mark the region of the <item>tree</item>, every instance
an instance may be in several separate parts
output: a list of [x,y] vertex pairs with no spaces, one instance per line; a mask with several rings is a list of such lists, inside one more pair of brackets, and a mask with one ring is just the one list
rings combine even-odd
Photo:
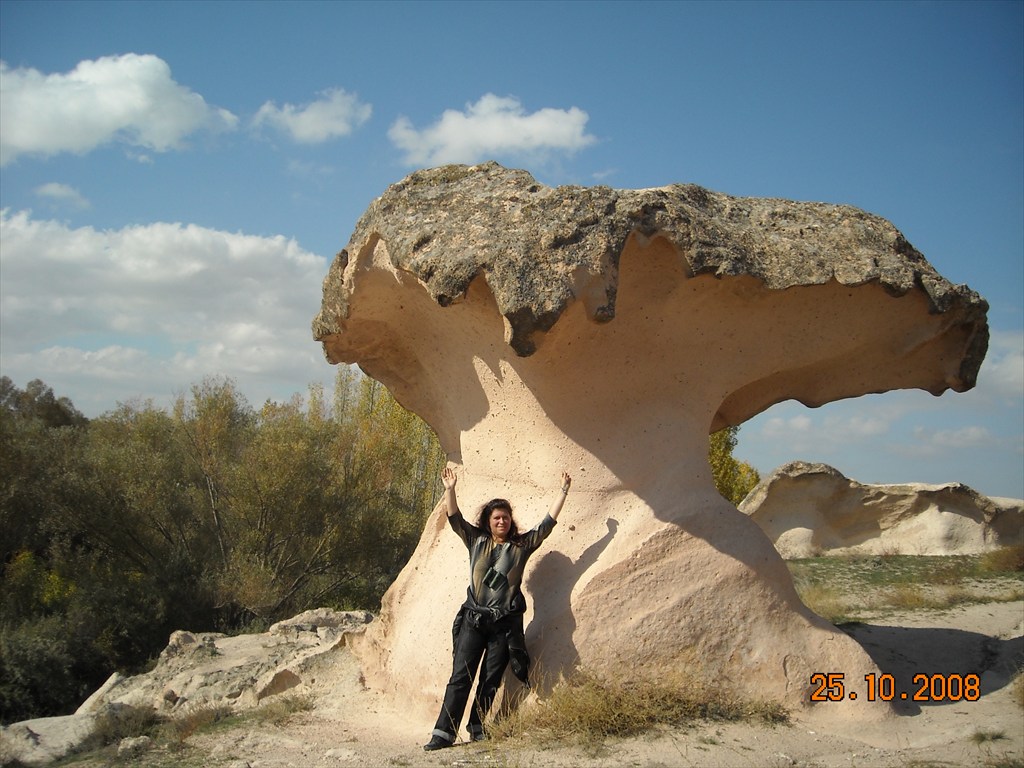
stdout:
[[710,437],[709,458],[716,487],[720,494],[734,505],[738,505],[760,480],[757,470],[749,464],[733,458],[733,452],[738,442],[739,426],[731,426],[714,433]]
[[64,397],[57,398],[50,387],[40,380],[36,379],[29,382],[24,391],[18,389],[9,377],[3,375],[0,379],[0,409],[23,418],[41,420],[47,427],[72,426],[82,426],[88,421],[73,405],[69,399]]
[[362,522],[357,528],[361,536],[361,547],[367,562],[365,582],[366,598],[374,596],[376,603],[412,554],[427,518],[440,495],[439,477],[446,460],[435,435],[423,421],[400,405],[383,385],[367,376],[355,383],[358,391],[353,412],[343,416],[342,422],[351,422],[353,454],[346,459],[347,481]]
[[230,379],[206,378],[177,399],[170,414],[148,403],[130,402],[89,421],[39,380],[22,392],[6,377],[0,383],[0,722],[67,713],[114,670],[134,672],[158,652],[173,629],[236,631],[255,622],[264,625],[310,607],[373,608],[409,558],[440,492],[438,478],[445,459],[431,430],[400,406],[383,386],[349,368],[340,370],[332,399],[318,386],[284,404],[270,403],[254,412]]
[[226,513],[230,500],[230,485],[231,473],[238,463],[256,425],[255,414],[232,380],[207,377],[199,384],[192,387],[190,400],[181,395],[176,401],[173,411],[177,432],[181,439],[183,449],[190,460],[189,483],[193,489],[199,488],[212,523],[223,567],[228,567],[231,532]]
[[287,612],[336,600],[343,586],[354,578],[346,561],[344,530],[348,518],[334,477],[336,440],[330,419],[326,419],[321,392],[313,390],[308,410],[299,396],[286,404],[267,403],[257,417],[258,426],[246,445],[229,483],[231,503],[227,511],[233,532],[228,563],[220,583],[221,599],[240,607],[250,616],[269,622]]

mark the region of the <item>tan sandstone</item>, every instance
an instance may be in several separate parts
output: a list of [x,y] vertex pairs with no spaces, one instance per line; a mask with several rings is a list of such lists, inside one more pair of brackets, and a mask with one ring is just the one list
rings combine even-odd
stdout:
[[834,468],[824,464],[797,461],[782,465],[761,481],[739,505],[739,509],[757,523],[785,559],[812,557],[829,554],[880,554],[943,555],[977,554],[1007,546],[1019,545],[1024,537],[1024,500],[988,497],[961,483],[929,484],[864,484],[848,478]]
[[[684,664],[720,687],[806,709],[812,673],[835,671],[857,680],[877,667],[855,641],[807,609],[798,599],[784,562],[758,526],[716,493],[707,460],[708,434],[791,397],[809,405],[898,388],[962,391],[972,387],[987,346],[986,304],[975,292],[946,282],[889,222],[850,207],[731,197],[688,184],[643,190],[542,186],[527,173],[490,164],[416,172],[372,202],[325,279],[323,305],[312,329],[331,363],[356,363],[432,426],[460,476],[459,499],[468,513],[493,496],[511,498],[521,525],[538,522],[558,488],[559,470],[571,471],[574,487],[558,525],[526,573],[528,640],[545,685],[577,668],[642,677]],[[427,523],[416,552],[385,597],[382,613],[357,647],[370,685],[391,695],[429,727],[451,668],[451,618],[465,596],[466,551],[438,508]],[[861,700],[817,708],[822,716],[884,718],[888,710]]]

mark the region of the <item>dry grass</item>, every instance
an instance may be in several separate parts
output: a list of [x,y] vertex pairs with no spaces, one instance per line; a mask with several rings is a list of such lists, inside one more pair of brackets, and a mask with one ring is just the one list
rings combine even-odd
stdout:
[[787,562],[798,593],[809,608],[834,624],[862,620],[865,614],[894,610],[942,609],[968,603],[1020,600],[1024,594],[1024,571],[1020,569],[1024,548],[1019,546],[1003,548],[983,555],[965,556],[915,556],[894,554],[821,557]]
[[96,718],[93,733],[94,739],[101,745],[117,744],[121,739],[142,736],[153,736],[164,721],[152,707],[125,705],[117,705],[105,709]]
[[1007,737],[1004,731],[986,730],[978,730],[971,735],[970,739],[974,744],[979,745],[988,742],[992,742],[1006,739]]
[[313,710],[315,706],[314,700],[309,696],[293,695],[295,696],[276,696],[250,714],[260,722],[281,725],[287,723],[297,714]]
[[788,723],[788,712],[776,702],[746,700],[723,692],[720,686],[708,686],[679,674],[654,681],[609,680],[590,675],[579,674],[556,685],[548,697],[525,704],[491,726],[490,733],[495,739],[519,737],[527,733],[533,740],[589,742],[613,738],[624,738],[644,733],[658,726],[681,726],[700,720],[754,721],[766,724]]
[[167,720],[161,730],[162,741],[166,741],[172,746],[181,746],[191,737],[197,733],[210,730],[214,726],[236,717],[230,705],[211,703],[194,707],[183,713]]
[[[229,704],[217,702],[198,704],[172,716],[160,714],[151,707],[121,705],[109,708],[97,718],[93,738],[98,751],[90,755],[102,760],[120,762],[114,756],[114,748],[125,737],[148,736],[153,740],[152,751],[147,758],[146,765],[185,765],[191,749],[190,738],[222,728],[228,729],[245,724],[261,724],[284,725],[297,714],[315,708],[312,698],[304,696],[277,696],[255,709],[237,713]],[[60,765],[75,765],[83,756],[79,755],[60,761]]]
[[1015,546],[1005,547],[982,555],[980,562],[980,568],[989,573],[1017,573],[1024,572],[1024,543]]
[[795,580],[796,589],[802,600],[811,610],[835,624],[841,624],[855,620],[848,596],[835,585],[811,583]]

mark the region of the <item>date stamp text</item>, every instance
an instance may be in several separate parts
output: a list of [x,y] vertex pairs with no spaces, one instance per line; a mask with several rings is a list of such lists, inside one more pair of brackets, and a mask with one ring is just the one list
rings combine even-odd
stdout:
[[939,702],[976,701],[980,698],[980,680],[977,674],[914,674],[910,688],[905,690],[898,686],[893,675],[884,673],[880,674],[871,673],[864,676],[864,684],[855,686],[847,684],[845,673],[812,673],[810,680],[812,691],[810,695],[810,702],[834,702],[859,699],[862,695],[869,701],[907,700],[917,702]]

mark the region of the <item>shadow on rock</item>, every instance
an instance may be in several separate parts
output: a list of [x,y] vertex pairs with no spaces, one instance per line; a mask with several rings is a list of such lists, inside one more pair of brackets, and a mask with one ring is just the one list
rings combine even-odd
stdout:
[[[531,573],[527,583],[528,587],[537,589],[536,584],[548,585],[544,590],[544,599],[536,602],[534,617],[526,631],[528,642],[534,647],[543,648],[542,653],[538,655],[538,673],[536,685],[546,692],[560,679],[570,676],[577,664],[580,657],[573,641],[576,624],[570,603],[570,596],[577,582],[614,538],[619,525],[617,520],[610,518],[606,520],[607,533],[591,545],[574,561],[562,553],[555,551],[546,552]],[[557,659],[560,663],[552,664],[551,659]]]

